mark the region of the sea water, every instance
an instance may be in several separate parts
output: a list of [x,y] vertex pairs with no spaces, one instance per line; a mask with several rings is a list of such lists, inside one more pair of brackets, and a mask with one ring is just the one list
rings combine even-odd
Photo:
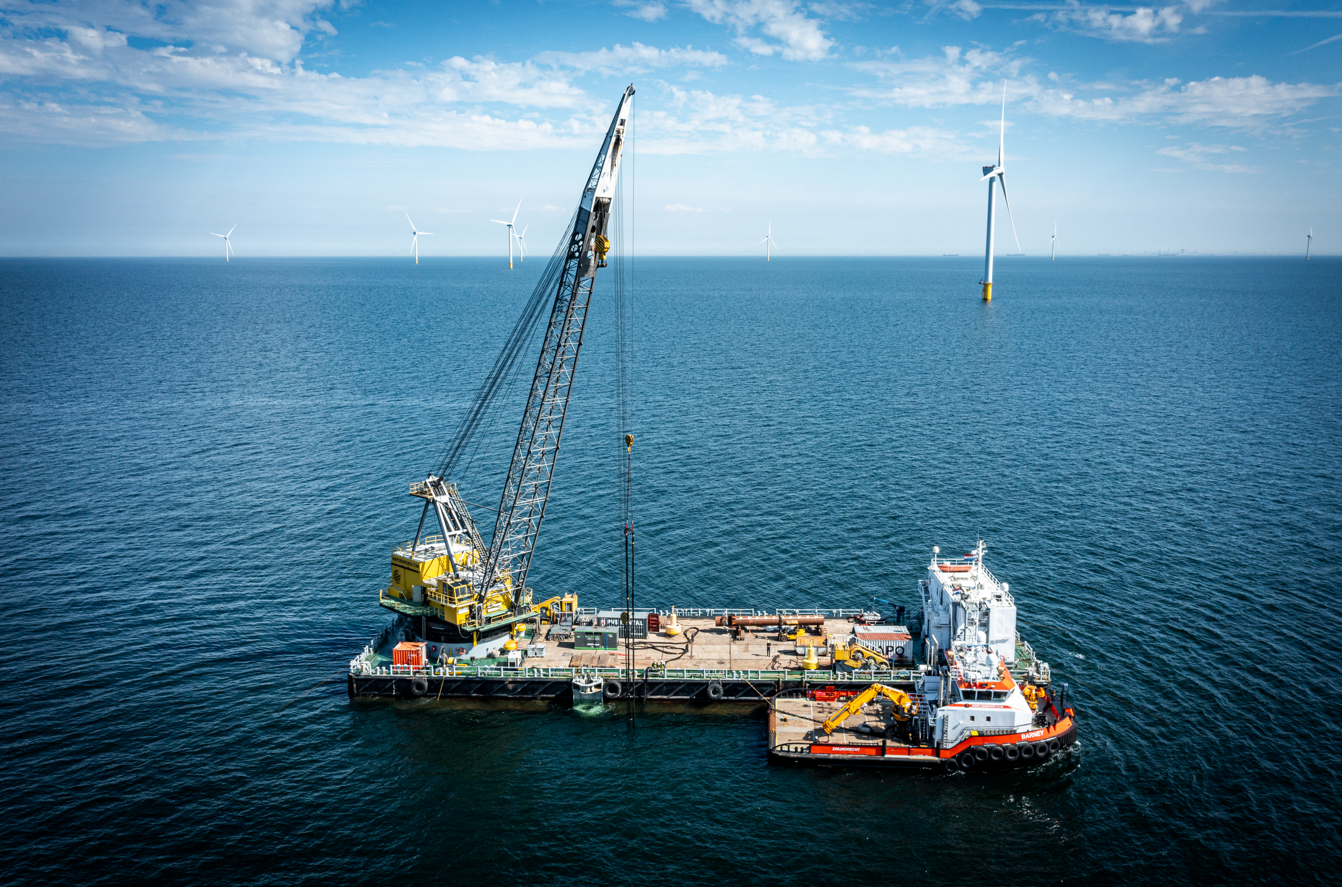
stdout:
[[[349,660],[391,617],[376,605],[392,546],[413,537],[420,510],[407,485],[436,470],[451,434],[542,269],[536,259],[510,273],[501,260],[0,261],[0,680],[3,879],[15,882],[610,884],[1327,883],[1339,864],[1339,599],[1342,582],[1342,263],[1334,259],[1001,259],[992,304],[980,301],[973,259],[639,259],[630,268],[631,428],[616,427],[612,275],[599,281],[530,584],[540,596],[576,591],[584,605],[618,605],[623,546],[616,487],[623,431],[632,430],[638,603],[651,606],[860,607],[879,597],[916,609],[916,588],[935,545],[956,556],[987,540],[987,564],[1017,596],[1022,634],[1070,687],[1081,736],[1074,750],[1028,772],[953,776],[770,766],[763,720],[730,707],[645,710],[631,732],[619,710],[594,719],[557,706],[348,701],[343,676]],[[458,480],[487,532],[515,436],[535,351]]]

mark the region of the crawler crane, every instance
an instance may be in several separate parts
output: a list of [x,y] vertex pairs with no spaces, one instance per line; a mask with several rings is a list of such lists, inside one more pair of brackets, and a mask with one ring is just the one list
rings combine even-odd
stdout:
[[[414,632],[423,640],[442,645],[445,655],[473,657],[497,652],[517,624],[541,617],[541,610],[552,611],[554,601],[535,604],[526,582],[550,489],[597,270],[606,266],[611,243],[607,235],[634,88],[625,89],[583,190],[574,218],[504,347],[451,440],[442,469],[409,486],[411,495],[425,500],[416,537],[393,551],[391,581],[379,596],[381,605],[414,618]],[[505,390],[518,358],[532,338],[547,302],[551,304],[542,344],[488,547],[450,475],[466,453],[499,393]],[[424,536],[424,522],[432,508],[441,534]],[[559,604],[566,611],[576,605],[576,600]]]

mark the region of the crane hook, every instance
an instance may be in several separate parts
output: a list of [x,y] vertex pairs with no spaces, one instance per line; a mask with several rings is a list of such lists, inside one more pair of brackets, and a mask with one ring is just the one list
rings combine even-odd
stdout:
[[631,451],[634,438],[631,433],[626,433],[624,437],[624,441],[626,446],[627,453]]

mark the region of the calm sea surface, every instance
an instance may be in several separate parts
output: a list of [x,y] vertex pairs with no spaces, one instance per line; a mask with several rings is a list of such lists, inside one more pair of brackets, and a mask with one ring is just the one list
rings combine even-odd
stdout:
[[[0,881],[82,883],[764,884],[1335,883],[1342,854],[1338,729],[1342,676],[1342,262],[1252,259],[1001,259],[994,303],[978,301],[978,261],[953,259],[646,259],[634,265],[634,418],[640,602],[663,606],[860,606],[877,596],[910,604],[934,543],[956,555],[987,539],[989,565],[1016,593],[1025,635],[1071,689],[1083,732],[1075,750],[1032,772],[976,778],[770,767],[762,719],[727,710],[648,710],[631,733],[619,713],[347,701],[342,669],[389,617],[376,603],[393,545],[413,536],[420,509],[406,487],[428,473],[542,268],[539,260],[512,274],[497,260],[0,261],[0,755]],[[620,600],[611,277],[599,287],[531,584],[543,595],[576,590],[587,606]],[[493,506],[519,417],[520,386],[461,482],[469,501]]]

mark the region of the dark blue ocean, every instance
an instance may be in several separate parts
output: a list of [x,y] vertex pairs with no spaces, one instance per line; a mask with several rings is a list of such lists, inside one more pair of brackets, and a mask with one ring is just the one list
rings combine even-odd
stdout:
[[[342,670],[390,616],[376,605],[392,546],[413,536],[420,508],[406,488],[437,466],[450,434],[542,270],[538,260],[513,273],[492,260],[0,261],[0,879],[8,883],[377,884],[1336,884],[1342,852],[1337,725],[1342,686],[1342,262],[1335,259],[1000,259],[993,303],[980,302],[976,259],[792,259],[641,259],[633,264],[632,387],[639,602],[654,606],[859,607],[877,596],[911,604],[933,544],[956,555],[987,539],[987,565],[1013,587],[1025,636],[1070,687],[1082,731],[1076,749],[1031,772],[950,776],[776,768],[766,762],[764,721],[731,709],[646,710],[631,733],[619,712],[591,718],[558,708],[348,701]],[[576,590],[586,606],[621,600],[612,277],[599,282],[531,585],[542,595]],[[470,502],[496,505],[523,394],[519,386],[460,483]]]

